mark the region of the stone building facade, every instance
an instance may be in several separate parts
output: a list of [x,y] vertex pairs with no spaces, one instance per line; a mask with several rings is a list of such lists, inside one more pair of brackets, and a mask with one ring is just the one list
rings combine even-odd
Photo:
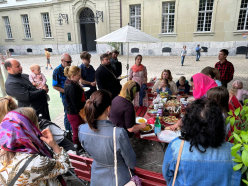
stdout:
[[[111,49],[110,45],[100,43],[96,44],[94,40],[128,24],[137,28],[144,32],[160,39],[162,43],[138,43],[130,44],[130,55],[135,55],[138,53],[144,55],[179,55],[183,45],[187,46],[188,55],[195,55],[195,48],[199,43],[204,50],[201,55],[217,55],[218,51],[223,48],[229,49],[231,55],[244,54],[247,50],[247,39],[245,35],[248,30],[247,18],[248,12],[248,2],[244,0],[132,0],[31,0],[6,0],[0,2],[0,33],[2,37],[0,39],[0,51],[8,49],[13,49],[15,54],[44,54],[44,47],[52,49],[53,53],[60,54],[64,52],[68,52],[74,54],[86,50],[90,51],[95,50],[99,53],[105,52]],[[60,13],[68,16],[68,24],[62,19]],[[102,21],[96,13],[102,13]],[[126,46],[124,44],[123,51],[126,55]],[[63,24],[60,26],[60,18]],[[50,28],[46,27],[50,24]]]

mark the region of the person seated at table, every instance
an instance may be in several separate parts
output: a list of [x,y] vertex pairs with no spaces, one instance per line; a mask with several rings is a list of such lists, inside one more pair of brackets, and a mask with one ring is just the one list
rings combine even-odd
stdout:
[[129,80],[129,81],[125,83],[121,90],[120,94],[116,97],[114,99],[112,102],[111,110],[110,112],[109,119],[115,126],[124,128],[127,132],[129,138],[133,136],[134,133],[146,127],[146,123],[140,124],[141,125],[136,125],[136,115],[133,103],[131,102],[134,100],[136,92],[140,92],[140,87],[138,83],[134,81]]
[[[225,87],[219,86],[220,87],[215,87],[210,89],[207,93],[207,99],[209,100],[217,103],[221,110],[223,118],[226,120],[227,116],[228,118],[229,106],[229,93],[227,89]],[[226,124],[226,135],[230,129],[230,122],[227,126]]]
[[[206,75],[201,73],[197,73],[191,77],[191,84],[193,88],[193,97],[195,97],[187,100],[190,101],[194,101],[196,99],[206,99],[207,97],[207,91],[212,88],[217,87],[217,85],[213,79]],[[182,120],[180,119],[177,123],[171,126],[170,127],[171,130],[175,130],[176,129],[182,125]]]
[[213,79],[214,79],[218,86],[222,86],[220,79],[220,73],[218,69],[211,67],[208,66],[206,67],[200,72],[212,78]]
[[172,95],[172,93],[170,89],[170,86],[168,82],[168,79],[162,79],[160,83],[160,87],[158,88],[157,89],[155,93],[153,94],[157,95],[158,94],[167,92],[169,94],[167,95]]
[[190,86],[188,82],[185,77],[186,76],[181,76],[179,80],[178,80],[176,84],[179,92],[179,94],[183,94],[188,95],[190,90]]
[[128,168],[134,170],[136,163],[136,155],[132,147],[126,131],[122,128],[116,127],[116,152],[114,151],[113,134],[114,126],[112,122],[107,119],[109,115],[111,108],[111,104],[112,98],[110,92],[103,90],[98,90],[92,94],[90,99],[86,103],[84,111],[87,123],[86,125],[81,125],[79,128],[79,138],[81,143],[84,148],[94,160],[92,164],[91,171],[91,186],[115,186],[116,182],[114,174],[114,153],[118,154],[117,155],[117,159],[118,185],[122,186],[129,182],[131,178]]
[[177,95],[178,93],[177,85],[176,84],[172,79],[173,79],[171,73],[171,71],[169,70],[165,70],[167,69],[163,70],[161,74],[161,78],[157,80],[153,87],[151,92],[153,93],[156,92],[157,89],[160,85],[162,79],[167,79],[169,81],[170,89],[173,95]]
[[[216,103],[205,100],[196,100],[188,106],[183,122],[183,126],[181,129],[181,137],[175,139],[170,142],[167,148],[164,156],[164,160],[162,168],[162,172],[165,180],[168,186],[172,186],[175,173],[177,172],[177,176],[175,180],[175,185],[192,185],[196,186],[201,185],[214,185],[219,186],[236,185],[240,185],[241,181],[241,170],[235,171],[234,172],[233,167],[238,164],[232,160],[231,149],[233,145],[229,142],[225,142],[225,122],[223,117],[219,117],[223,113]],[[181,144],[182,148],[181,158],[178,170],[176,168],[177,160]]]
[[214,68],[213,71],[214,75],[214,79],[218,86],[222,86],[222,84],[220,80],[220,71],[216,68]]
[[1,123],[3,119],[6,115],[9,112],[13,110],[18,108],[18,107],[14,100],[11,96],[6,96],[4,97],[0,97],[0,123]]
[[[0,126],[1,151],[0,154],[0,177],[1,175],[0,185],[9,185],[9,180],[11,181],[24,165],[31,156],[35,157],[28,165],[20,176],[16,181],[14,185],[18,185],[57,186],[64,185],[64,180],[60,175],[65,174],[71,166],[69,156],[64,149],[58,146],[53,137],[49,129],[44,129],[41,133],[38,128],[38,119],[35,110],[30,107],[22,107],[10,112],[4,117]],[[54,158],[47,149],[44,142],[55,152]],[[19,134],[17,135],[9,135],[11,134]]]

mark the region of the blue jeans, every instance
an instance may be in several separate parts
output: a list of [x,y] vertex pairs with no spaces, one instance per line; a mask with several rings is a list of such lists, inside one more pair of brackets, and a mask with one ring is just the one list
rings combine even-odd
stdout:
[[184,63],[185,56],[181,56],[181,65],[185,64]]
[[72,131],[72,129],[67,117],[67,103],[65,98],[62,98],[62,102],[64,107],[64,114],[65,112],[64,119],[64,124],[66,131]]
[[197,52],[196,57],[196,61],[199,61],[200,57],[200,52]]

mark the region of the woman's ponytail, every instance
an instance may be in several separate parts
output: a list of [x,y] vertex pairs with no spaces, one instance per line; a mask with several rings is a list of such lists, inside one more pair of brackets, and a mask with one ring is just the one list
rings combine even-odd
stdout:
[[93,131],[97,131],[97,124],[96,122],[97,120],[111,104],[112,99],[111,96],[110,92],[109,92],[105,90],[98,90],[92,94],[89,100],[87,100],[85,105],[84,109],[80,111],[81,118],[83,116],[85,116],[85,118],[89,126]]

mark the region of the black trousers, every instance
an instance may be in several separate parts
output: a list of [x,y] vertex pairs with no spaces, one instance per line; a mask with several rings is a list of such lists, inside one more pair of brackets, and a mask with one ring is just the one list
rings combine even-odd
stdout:
[[222,86],[227,88],[227,82],[225,81],[221,81],[222,85]]
[[46,102],[45,104],[41,105],[33,105],[33,107],[36,111],[37,118],[40,114],[42,115],[42,119],[46,119],[50,121],[51,121],[49,110],[48,105]]

